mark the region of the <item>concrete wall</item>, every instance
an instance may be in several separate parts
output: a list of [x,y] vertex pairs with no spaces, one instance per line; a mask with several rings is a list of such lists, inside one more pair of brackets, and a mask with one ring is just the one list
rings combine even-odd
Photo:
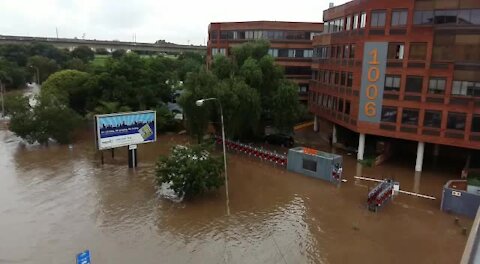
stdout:
[[474,219],[480,204],[480,195],[473,194],[466,191],[456,190],[448,187],[452,181],[449,181],[444,187],[442,197],[441,210],[444,211],[467,216]]

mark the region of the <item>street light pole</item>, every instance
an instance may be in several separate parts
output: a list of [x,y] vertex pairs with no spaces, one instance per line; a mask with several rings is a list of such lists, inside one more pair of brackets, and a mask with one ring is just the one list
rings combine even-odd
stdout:
[[226,205],[227,215],[230,215],[229,202],[229,191],[228,184],[227,163],[226,154],[225,133],[223,111],[222,105],[219,99],[215,98],[208,98],[206,99],[196,100],[196,105],[200,107],[201,106],[207,101],[211,101],[214,100],[218,102],[220,110],[221,123],[222,129],[222,143],[223,147],[224,163],[225,181],[226,201]]
[[2,114],[2,118],[5,117],[4,101],[4,91],[5,93],[2,81],[0,79],[0,90],[1,102]]

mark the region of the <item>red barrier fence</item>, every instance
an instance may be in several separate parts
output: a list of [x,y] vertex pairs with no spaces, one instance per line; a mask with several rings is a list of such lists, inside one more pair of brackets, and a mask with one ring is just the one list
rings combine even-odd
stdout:
[[[233,141],[226,139],[225,145],[228,150],[240,152],[245,154],[251,156],[258,158],[263,161],[271,162],[285,167],[287,164],[287,158],[285,155],[281,155],[275,152],[270,151],[245,144],[239,142]],[[222,145],[222,138],[217,136],[216,135],[215,140],[216,144]]]

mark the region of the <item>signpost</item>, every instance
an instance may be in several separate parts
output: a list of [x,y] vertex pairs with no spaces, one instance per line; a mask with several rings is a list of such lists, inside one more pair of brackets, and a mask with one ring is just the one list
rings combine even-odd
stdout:
[[156,141],[156,111],[143,111],[141,112],[119,113],[115,114],[99,115],[95,116],[95,128],[97,149],[101,151],[103,150],[129,146],[129,167],[133,168],[137,166],[137,144],[142,144]]
[[365,42],[362,71],[362,79],[360,95],[359,115],[358,120],[361,121],[373,123],[379,123],[381,119],[381,116],[383,97],[385,76],[388,44],[387,42]]
[[76,264],[91,264],[90,256],[90,252],[89,250],[85,250],[85,251],[78,254],[77,253],[76,260]]

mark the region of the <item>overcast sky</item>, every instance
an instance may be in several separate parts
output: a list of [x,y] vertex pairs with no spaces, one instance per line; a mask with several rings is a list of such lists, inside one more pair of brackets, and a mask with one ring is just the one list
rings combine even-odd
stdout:
[[330,0],[271,1],[251,0],[230,1],[210,0],[75,0],[0,0],[0,35],[46,36],[54,38],[58,27],[59,37],[80,38],[85,34],[85,38],[94,39],[132,41],[135,33],[137,42],[153,42],[160,39],[181,44],[205,44],[209,22],[265,20],[321,22],[324,9],[328,8],[328,2],[334,2],[336,6],[349,1],[346,0]]

